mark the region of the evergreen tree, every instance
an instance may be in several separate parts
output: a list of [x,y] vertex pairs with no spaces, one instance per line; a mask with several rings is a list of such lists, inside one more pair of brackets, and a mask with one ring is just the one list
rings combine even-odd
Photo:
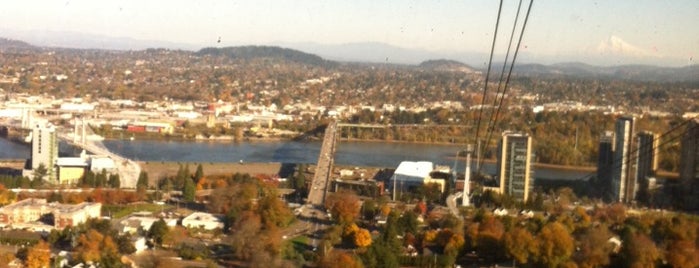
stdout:
[[108,179],[109,186],[111,186],[113,188],[120,188],[120,178],[118,174],[110,174],[109,177],[109,181]]
[[200,164],[198,164],[197,168],[194,175],[194,180],[195,184],[199,182],[200,179],[204,177],[203,166]]
[[143,171],[141,171],[137,182],[137,190],[140,191],[145,191],[148,187],[148,176],[147,172]]
[[184,200],[188,202],[193,202],[195,197],[196,191],[196,185],[193,181],[193,180],[189,178],[185,178],[184,181],[184,186],[182,191]]

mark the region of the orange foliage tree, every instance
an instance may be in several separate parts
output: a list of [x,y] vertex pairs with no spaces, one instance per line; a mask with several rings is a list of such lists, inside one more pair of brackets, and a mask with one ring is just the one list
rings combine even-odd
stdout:
[[329,196],[326,201],[326,206],[330,211],[334,219],[336,219],[339,223],[344,224],[353,223],[358,216],[361,208],[360,204],[359,199],[354,193],[348,192],[338,192]]
[[49,244],[41,240],[40,242],[28,250],[26,264],[28,268],[41,268],[48,267],[50,263],[50,256],[51,254]]

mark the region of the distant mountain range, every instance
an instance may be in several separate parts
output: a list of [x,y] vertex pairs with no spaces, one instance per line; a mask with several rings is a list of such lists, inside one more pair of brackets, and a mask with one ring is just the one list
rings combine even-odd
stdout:
[[[472,67],[462,62],[477,62],[487,59],[487,55],[476,53],[453,53],[452,57],[439,53],[416,49],[408,49],[380,43],[359,43],[336,45],[324,45],[312,43],[280,43],[279,46],[239,46],[219,48],[210,47],[201,49],[193,53],[200,55],[223,55],[234,58],[275,57],[302,63],[330,67],[340,62],[364,62],[413,65],[420,68],[441,71],[459,71],[467,73],[478,71],[485,73],[486,66],[483,62],[479,68]],[[649,65],[622,65],[605,67],[576,62],[546,65],[540,64],[517,64],[514,69],[514,75],[531,76],[565,76],[600,79],[622,79],[639,81],[678,82],[699,82],[699,64],[682,67],[661,67]],[[125,50],[140,50],[151,48],[181,49],[191,51],[198,49],[195,45],[164,42],[138,40],[127,38],[113,38],[94,35],[67,34],[62,38],[50,39],[53,33],[41,38],[34,38],[28,42],[4,38],[0,38],[0,51],[13,51],[31,49],[44,49],[51,47],[86,49]],[[491,73],[501,70],[503,63],[493,65]]]
[[624,65],[604,67],[574,62],[576,63],[562,63],[549,65],[535,64],[517,64],[513,71],[515,75],[530,76],[567,76],[587,78],[606,79],[622,79],[640,81],[673,82],[699,82],[699,65],[693,65],[681,67],[662,67],[647,65]]

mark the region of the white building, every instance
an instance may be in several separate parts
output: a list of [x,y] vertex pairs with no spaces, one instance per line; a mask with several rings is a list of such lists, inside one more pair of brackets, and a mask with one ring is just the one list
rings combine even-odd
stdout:
[[200,212],[196,212],[186,217],[182,221],[182,226],[189,228],[202,228],[206,230],[223,229],[224,225],[222,221],[217,217],[212,214]]
[[445,183],[444,179],[432,178],[431,173],[435,171],[435,167],[433,163],[428,161],[421,161],[417,162],[407,161],[402,161],[395,171],[392,180],[392,187],[403,190],[408,188],[425,184],[435,183],[440,185],[440,188],[442,192],[444,191]]
[[[101,203],[93,203],[85,202],[73,205],[71,204],[49,203],[44,199],[29,198],[0,208],[0,226],[8,227],[16,229],[27,229],[35,231],[48,231],[52,229],[62,229],[69,226],[75,226],[86,221],[90,218],[96,218],[100,217],[101,209]],[[53,217],[53,223],[49,222],[41,221],[50,213]]]
[[48,171],[49,179],[55,178],[55,171],[54,167],[58,156],[58,141],[55,126],[48,122],[44,121],[45,122],[39,122],[35,124],[32,133],[32,148],[31,163],[32,170],[36,170],[39,166],[43,165]]

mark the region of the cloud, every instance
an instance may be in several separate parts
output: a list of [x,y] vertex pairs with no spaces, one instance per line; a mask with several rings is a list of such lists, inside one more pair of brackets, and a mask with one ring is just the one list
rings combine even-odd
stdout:
[[644,57],[642,58],[655,57],[653,58],[662,57],[655,51],[641,48],[625,41],[619,37],[615,36],[611,36],[606,40],[602,40],[596,48],[596,52],[600,55],[611,56],[634,57]]

